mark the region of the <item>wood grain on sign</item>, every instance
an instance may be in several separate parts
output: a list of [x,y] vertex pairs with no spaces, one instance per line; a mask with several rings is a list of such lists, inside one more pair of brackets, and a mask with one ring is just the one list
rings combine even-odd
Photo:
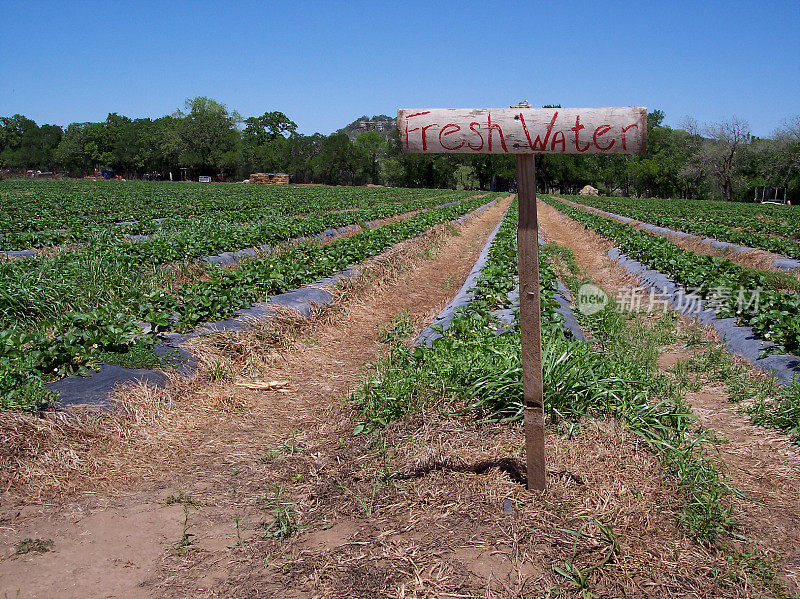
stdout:
[[647,110],[640,107],[581,108],[522,108],[488,109],[398,109],[397,125],[403,150],[409,153],[465,153],[519,154],[542,153],[565,154],[625,154],[644,153],[646,149],[647,125]]

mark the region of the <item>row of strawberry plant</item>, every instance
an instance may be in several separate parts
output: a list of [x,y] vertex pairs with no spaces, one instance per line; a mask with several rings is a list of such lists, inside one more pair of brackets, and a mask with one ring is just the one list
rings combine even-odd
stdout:
[[771,205],[767,204],[681,199],[637,198],[610,198],[624,204],[634,202],[651,211],[709,222],[717,222],[721,220],[734,227],[751,228],[763,233],[786,238],[800,239],[800,212],[796,206],[786,205]]
[[423,209],[468,197],[468,192],[450,192],[419,199],[382,203],[371,207],[332,211],[317,210],[301,215],[289,215],[277,212],[267,205],[256,211],[242,212],[234,210],[190,216],[181,215],[131,222],[106,223],[100,226],[82,224],[68,229],[13,233],[7,234],[2,240],[5,249],[24,249],[46,247],[65,243],[102,245],[131,243],[138,236],[162,238],[161,244],[170,243],[169,237],[174,236],[178,238],[196,236],[195,231],[218,237],[234,235],[243,241],[250,237],[257,241],[263,228],[286,227],[327,218],[332,226],[383,218],[406,212]]
[[197,258],[201,256],[266,244],[270,245],[293,238],[316,234],[330,228],[337,228],[419,210],[463,199],[463,194],[454,193],[449,195],[382,205],[366,209],[338,212],[316,212],[304,217],[276,216],[249,223],[234,221],[218,220],[213,215],[189,219],[171,219],[157,224],[157,233],[148,239],[133,241],[120,228],[69,230],[59,234],[71,241],[82,241],[86,245],[58,257],[60,262],[83,259],[82,252],[93,255],[110,254],[136,263],[159,264]]
[[[486,202],[486,198],[474,198],[449,207],[436,209],[323,245],[312,242],[289,247],[283,252],[244,263],[236,270],[216,270],[207,281],[186,284],[173,293],[156,288],[147,290],[122,288],[117,296],[110,298],[100,307],[83,312],[70,311],[26,325],[9,319],[0,333],[0,406],[5,407],[23,407],[34,409],[47,399],[44,382],[86,368],[102,358],[107,361],[109,351],[124,354],[133,348],[155,343],[157,333],[176,329],[187,330],[198,324],[231,316],[236,310],[264,300],[270,295],[287,291],[327,276],[382,252],[402,240],[417,236],[436,224],[453,220]],[[144,336],[138,323],[141,319],[151,324],[154,332]]]
[[[452,194],[443,196],[383,205],[365,209],[342,212],[317,212],[304,217],[280,216],[254,223],[246,224],[214,221],[210,219],[197,220],[176,231],[165,232],[139,243],[117,242],[104,249],[138,263],[145,262],[159,264],[183,260],[188,260],[215,253],[284,242],[290,239],[313,235],[324,231],[413,212],[464,199],[464,194]],[[94,245],[89,251],[97,251],[99,245]]]
[[[0,324],[23,321],[32,322],[44,318],[54,318],[65,311],[80,312],[88,311],[126,295],[140,296],[165,286],[166,273],[173,269],[157,268],[159,264],[180,261],[222,251],[264,244],[274,244],[360,221],[364,218],[411,211],[441,203],[442,198],[434,200],[420,200],[358,212],[328,213],[295,220],[277,219],[256,227],[205,230],[199,226],[186,233],[163,236],[138,244],[98,243],[46,260],[31,260],[0,263]],[[486,195],[482,201],[489,201],[494,195]]]
[[[633,206],[651,213],[663,214],[686,219],[710,223],[723,222],[730,227],[756,231],[763,234],[796,240],[800,240],[800,210],[795,206],[762,205],[754,203],[677,199],[606,197],[602,197],[601,201],[607,202],[609,206]],[[567,196],[573,199],[585,200],[587,196]]]
[[[136,221],[113,220],[109,222],[86,215],[78,222],[55,229],[14,231],[5,233],[0,240],[0,247],[7,250],[13,250],[44,247],[66,243],[98,243],[121,242],[131,235],[161,235],[180,234],[193,228],[212,229],[216,228],[227,229],[254,227],[278,220],[286,222],[299,221],[308,216],[320,216],[330,212],[355,212],[352,218],[362,217],[366,220],[390,216],[397,213],[429,207],[447,202],[447,198],[460,199],[468,196],[471,192],[441,192],[421,197],[397,197],[367,206],[354,205],[343,209],[327,210],[320,207],[302,214],[284,213],[268,202],[249,208],[235,206],[221,210],[210,209],[198,214],[187,214],[181,211],[157,218],[140,216]],[[354,193],[353,203],[357,204],[358,193]],[[126,201],[123,195],[120,202]]]
[[[568,205],[552,197],[543,195],[542,199],[570,217],[616,243],[624,253],[650,268],[664,273],[677,283],[700,297],[712,300],[721,317],[736,317],[740,324],[751,326],[764,338],[775,344],[774,351],[800,356],[800,294],[776,288],[775,280],[768,273],[742,267],[726,259],[703,255],[679,248],[667,238],[648,232],[637,230],[629,226]],[[751,310],[743,309],[756,302]]]
[[[351,237],[337,239],[326,245],[309,243],[291,247],[274,256],[245,262],[237,270],[220,270],[213,275],[211,281],[195,282],[179,290],[180,301],[175,305],[165,298],[164,310],[173,310],[180,314],[178,328],[185,330],[204,321],[227,317],[239,308],[264,299],[268,295],[284,292],[345,269],[385,250],[403,240],[419,235],[436,224],[452,220],[475,209],[490,200],[482,197],[462,201],[456,205],[424,212],[410,218],[393,222],[375,229],[362,231]],[[154,322],[152,326],[161,326],[162,322]]]
[[128,221],[150,222],[154,219],[181,217],[198,217],[211,214],[222,220],[255,220],[276,215],[293,215],[321,211],[368,208],[379,205],[441,195],[442,190],[376,188],[280,186],[146,182],[25,181],[1,181],[0,189],[0,234],[43,232],[113,224]]
[[692,234],[715,238],[724,241],[760,249],[795,258],[800,258],[800,242],[764,234],[753,231],[755,216],[739,220],[739,226],[744,228],[733,228],[728,224],[731,220],[728,214],[718,213],[715,220],[699,220],[695,217],[686,218],[668,213],[653,211],[640,206],[639,201],[621,202],[617,199],[576,196],[566,196],[571,200],[590,206],[655,225],[674,229]]

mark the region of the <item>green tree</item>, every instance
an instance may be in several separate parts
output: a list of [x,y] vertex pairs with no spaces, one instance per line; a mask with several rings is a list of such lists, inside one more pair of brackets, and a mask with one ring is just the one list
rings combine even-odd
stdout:
[[315,176],[320,182],[337,185],[342,184],[356,184],[362,181],[359,176],[366,170],[366,156],[357,150],[345,133],[335,133],[322,140],[319,153],[312,158],[313,171]]
[[186,101],[185,106],[187,113],[178,112],[174,116],[178,122],[177,131],[177,139],[173,139],[172,149],[176,151],[179,165],[191,169],[192,175],[199,174],[213,175],[223,169],[225,163],[224,156],[235,149],[239,136],[236,124],[242,119],[237,113],[228,111],[225,105],[207,97],[197,97]]
[[785,121],[782,126],[773,133],[772,138],[766,145],[768,151],[765,157],[763,169],[772,186],[787,188],[789,197],[790,196],[800,201],[800,114]]
[[110,113],[104,122],[90,124],[85,130],[85,152],[91,162],[93,167],[98,168],[108,167],[112,170],[122,172],[131,165],[132,161],[129,151],[130,146],[129,131],[132,122],[130,118],[121,116],[116,113]]
[[91,158],[86,151],[87,129],[91,126],[91,123],[71,123],[67,128],[59,144],[54,153],[54,160],[59,167],[71,173],[80,175],[90,171],[92,168],[92,162]]
[[747,182],[741,175],[741,168],[744,163],[743,157],[747,151],[751,138],[749,123],[735,118],[729,120],[710,124],[705,127],[705,134],[706,138],[697,152],[692,158],[692,162],[698,172],[702,174],[715,183],[715,188],[726,201],[733,201],[747,186]]
[[53,125],[44,125],[40,127],[32,120],[22,115],[17,114],[11,117],[0,117],[0,164],[15,169],[29,169],[52,170],[54,166],[53,154],[61,139],[62,131],[60,127]]
[[370,182],[376,184],[383,182],[381,177],[380,164],[380,160],[386,157],[388,144],[384,137],[375,131],[369,131],[359,134],[355,141],[355,148],[364,155],[363,161],[366,167],[365,172],[365,178]]
[[310,136],[294,135],[286,139],[284,143],[284,158],[286,166],[285,169],[292,177],[295,182],[302,183],[314,182],[314,159],[321,151],[322,144],[325,137],[317,132]]
[[[244,176],[253,172],[269,172],[284,171],[288,169],[287,148],[286,141],[288,137],[296,135],[297,125],[283,113],[278,111],[266,112],[259,117],[250,117],[244,120],[245,127],[241,135],[241,142],[236,153],[236,172]],[[228,156],[233,162],[235,153],[229,153]]]
[[272,112],[266,112],[262,115],[258,117],[250,117],[244,120],[245,128],[243,132],[243,136],[247,141],[256,145],[263,145],[278,138],[296,134],[297,124],[290,120],[284,113],[277,111]]

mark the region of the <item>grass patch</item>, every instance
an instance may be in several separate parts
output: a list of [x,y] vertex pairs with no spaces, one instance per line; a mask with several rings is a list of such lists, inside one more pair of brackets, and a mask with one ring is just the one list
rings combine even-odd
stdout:
[[[595,518],[581,518],[586,521],[578,530],[566,529],[558,529],[559,531],[567,533],[575,538],[571,558],[560,567],[554,566],[555,573],[564,578],[576,591],[580,591],[582,597],[590,598],[595,596],[589,585],[589,577],[592,572],[613,561],[614,557],[620,553],[620,547],[617,541],[617,535],[612,529]],[[582,568],[577,564],[579,550],[578,543],[582,540],[589,540],[604,546],[603,554],[599,561],[590,566]]]
[[264,464],[282,460],[289,456],[299,453],[305,449],[306,445],[305,441],[299,438],[303,433],[302,429],[295,429],[289,437],[281,442],[281,449],[269,450],[257,459]]
[[445,224],[445,229],[448,235],[455,237],[460,237],[462,233],[460,228],[453,223],[449,222]]
[[782,389],[776,396],[768,397],[760,396],[749,406],[744,409],[751,417],[753,423],[781,430],[785,432],[792,438],[793,442],[800,444],[800,381],[796,381],[792,386]]
[[92,363],[98,363],[103,362],[129,368],[150,369],[165,365],[166,360],[162,360],[153,349],[153,344],[147,339],[140,339],[127,346],[124,351],[102,351],[92,358]]
[[[767,557],[754,551],[745,552],[723,548],[723,554],[730,567],[727,576],[720,581],[724,587],[745,588],[756,586],[762,586],[773,594],[769,596],[781,599],[796,599],[800,596],[796,593],[790,594],[786,585],[779,577],[779,571],[773,561]],[[755,581],[759,585],[754,585]]]
[[22,371],[11,367],[11,360],[7,360],[7,364],[2,364],[7,359],[0,357],[0,409],[15,409],[35,412],[56,399],[56,394],[48,390],[42,377],[33,372],[27,375]]
[[170,494],[165,500],[165,504],[169,506],[170,505],[178,504],[191,506],[195,507],[199,507],[200,503],[193,498],[189,495],[182,491],[177,494]]
[[180,540],[173,544],[173,548],[177,554],[182,557],[186,557],[196,549],[193,544],[192,538],[194,534],[188,532],[189,526],[190,505],[194,505],[183,500],[182,505],[184,513],[184,520],[182,526],[182,535]]
[[18,555],[25,555],[31,553],[37,553],[42,554],[52,550],[54,543],[51,539],[28,538],[21,541],[15,546],[15,553]]
[[284,539],[288,538],[298,530],[299,530],[298,519],[295,507],[295,503],[286,496],[282,487],[276,484],[270,495],[263,495],[259,500],[259,504],[262,509],[270,511],[273,517],[272,521],[264,527],[264,534],[267,536]]
[[766,283],[765,287],[785,291],[800,292],[800,280],[787,273],[763,270],[743,265],[742,269],[752,277],[762,276]]
[[378,324],[379,334],[378,338],[381,343],[393,345],[401,344],[404,340],[415,332],[416,328],[416,324],[411,316],[409,311],[405,310],[394,317],[388,325]]

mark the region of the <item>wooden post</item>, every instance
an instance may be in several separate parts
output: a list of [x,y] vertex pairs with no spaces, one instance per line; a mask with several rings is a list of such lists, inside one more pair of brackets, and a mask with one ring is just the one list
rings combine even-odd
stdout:
[[539,283],[538,228],[535,173],[535,159],[533,154],[518,154],[516,158],[519,215],[517,239],[519,272],[521,334],[521,356],[523,376],[524,422],[526,443],[527,483],[529,490],[544,490],[546,485],[544,433],[543,388]]

